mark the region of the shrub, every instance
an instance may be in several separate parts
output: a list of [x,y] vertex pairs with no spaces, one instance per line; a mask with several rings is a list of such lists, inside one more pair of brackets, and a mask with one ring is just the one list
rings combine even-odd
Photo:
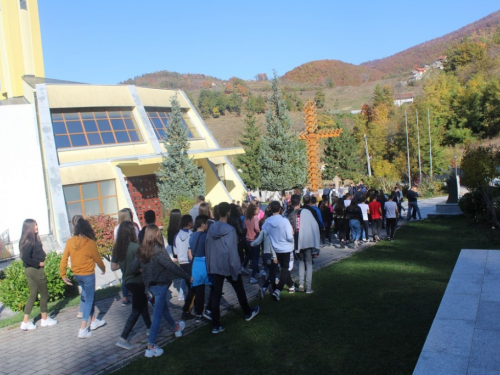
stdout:
[[102,214],[86,217],[95,232],[96,240],[97,247],[100,255],[109,261],[111,260],[111,256],[112,250],[114,243],[114,229],[116,225],[115,219],[108,215]]
[[[5,278],[0,281],[0,299],[4,305],[14,311],[22,311],[29,296],[29,288],[24,269],[23,263],[20,259],[11,264],[4,270]],[[47,278],[47,284],[49,296],[49,303],[63,298],[69,294],[71,287],[66,285],[62,280],[60,276],[59,267],[62,255],[54,252],[48,252],[45,262],[45,271]],[[68,270],[68,277],[72,280],[74,275]],[[36,306],[40,305],[38,300],[35,303]]]
[[426,198],[431,197],[442,195],[446,192],[443,182],[441,180],[433,179],[427,177],[423,178],[418,187],[419,195]]
[[[474,190],[465,194],[459,199],[458,204],[465,216],[477,223],[483,223],[489,226],[494,224],[488,211],[487,205],[484,199],[484,195],[476,190]],[[493,203],[497,215],[500,215],[500,188],[492,188],[490,190],[491,199]]]

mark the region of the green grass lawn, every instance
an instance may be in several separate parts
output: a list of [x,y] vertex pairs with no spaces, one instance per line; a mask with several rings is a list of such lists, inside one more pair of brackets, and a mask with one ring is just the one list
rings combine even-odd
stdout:
[[261,313],[251,322],[244,321],[240,310],[221,319],[226,331],[218,335],[212,335],[208,325],[166,346],[162,357],[151,359],[139,359],[121,370],[120,374],[158,373],[171,374],[370,374],[408,374],[412,373],[461,249],[472,248],[495,249],[498,243],[490,232],[478,227],[471,227],[463,217],[426,220],[407,225],[398,231],[394,242],[383,242],[340,262],[313,273],[313,294],[296,293],[289,296],[285,291],[280,302],[269,299],[260,302]]

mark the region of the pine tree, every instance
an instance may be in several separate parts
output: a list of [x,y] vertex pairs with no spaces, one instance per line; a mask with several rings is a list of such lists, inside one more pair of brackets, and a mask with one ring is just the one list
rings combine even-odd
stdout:
[[187,150],[189,149],[188,130],[183,120],[180,106],[176,95],[171,100],[172,113],[170,117],[168,127],[165,134],[165,138],[161,141],[165,147],[167,152],[163,156],[159,169],[156,173],[159,198],[164,208],[170,210],[177,207],[184,200],[193,200],[196,196],[205,194],[205,174],[187,154]]
[[361,157],[357,143],[352,133],[345,127],[340,125],[339,125],[336,127],[343,129],[340,137],[326,139],[326,146],[324,150],[324,155],[321,161],[325,164],[325,168],[323,172],[323,178],[330,180],[334,178],[337,175],[342,178],[347,179],[356,179],[359,175],[363,173],[363,165],[361,161]]
[[266,114],[266,130],[265,135],[262,139],[261,154],[259,161],[261,169],[261,174],[262,188],[266,190],[277,191],[289,189],[295,186],[304,186],[306,179],[306,166],[305,149],[304,145],[298,138],[297,134],[291,128],[291,122],[283,95],[278,86],[278,79],[275,72],[272,82],[272,94],[269,99],[268,104],[268,110]]
[[236,163],[236,167],[241,170],[240,175],[247,187],[253,190],[260,188],[261,184],[261,171],[259,163],[259,159],[261,152],[261,136],[258,128],[256,124],[256,119],[254,114],[252,111],[248,111],[246,115],[245,122],[246,125],[243,133],[240,139],[240,143],[243,147],[246,153],[238,155]]

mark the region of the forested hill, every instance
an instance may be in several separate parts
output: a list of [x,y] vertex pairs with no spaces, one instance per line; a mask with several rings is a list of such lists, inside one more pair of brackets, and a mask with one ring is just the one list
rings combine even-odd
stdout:
[[335,86],[356,86],[368,82],[375,81],[381,79],[384,73],[368,67],[364,67],[347,63],[337,60],[319,60],[303,64],[286,73],[282,78],[284,82],[291,82],[303,84],[309,84],[315,86],[319,85],[332,87]]
[[201,74],[196,74],[188,73],[184,74],[165,70],[152,73],[147,73],[137,77],[120,82],[120,84],[129,84],[144,87],[167,89],[181,89],[185,91],[191,91],[198,90],[201,88],[211,88],[213,84],[218,84],[223,83],[221,79]]
[[396,75],[410,71],[413,68],[422,64],[429,64],[434,61],[455,43],[467,36],[475,38],[489,37],[495,32],[500,24],[500,10],[499,10],[475,22],[465,26],[453,32],[410,48],[389,57],[370,61],[360,64],[362,66],[372,68],[390,75]]

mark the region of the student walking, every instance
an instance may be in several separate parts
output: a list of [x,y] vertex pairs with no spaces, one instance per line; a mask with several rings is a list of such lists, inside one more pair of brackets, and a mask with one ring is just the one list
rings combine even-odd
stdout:
[[206,255],[207,269],[208,274],[212,277],[213,288],[212,299],[212,333],[217,334],[223,332],[224,330],[220,323],[220,303],[224,281],[227,280],[232,286],[236,294],[241,307],[245,316],[245,320],[250,321],[259,313],[260,309],[258,306],[251,308],[249,306],[240,272],[241,265],[237,249],[237,235],[235,229],[227,223],[230,213],[230,207],[228,203],[223,202],[218,205],[219,220],[211,225],[208,231],[205,251]]
[[[181,228],[174,240],[175,246],[174,246],[177,256],[180,268],[189,275],[191,276],[192,259],[192,255],[189,242],[193,225],[193,220],[191,215],[183,215],[181,218]],[[183,320],[188,320],[194,318],[189,312],[194,296],[192,289],[190,284],[185,282],[185,280],[181,280],[180,289],[187,292],[184,303],[182,317]]]
[[142,269],[142,276],[145,288],[151,292],[155,299],[152,322],[145,356],[149,358],[153,357],[157,357],[163,354],[163,350],[155,345],[160,327],[160,325],[162,315],[170,326],[176,337],[181,337],[185,324],[183,321],[175,322],[170,313],[168,305],[168,301],[170,296],[169,288],[172,283],[172,279],[176,276],[180,277],[188,282],[192,282],[192,278],[178,266],[174,263],[164,248],[163,239],[161,232],[157,226],[151,224],[146,228],[144,240],[135,257],[130,267],[131,272],[134,274],[138,272]]
[[[279,264],[281,268],[280,280],[273,293],[273,296],[277,302],[280,300],[280,296],[285,284],[289,283],[291,279],[290,272],[293,268],[293,259],[294,241],[293,232],[289,220],[280,215],[281,207],[279,201],[272,201],[269,206],[273,216],[267,219],[263,226],[263,230],[266,230],[270,237],[272,245],[276,253]],[[289,291],[295,291],[293,285],[289,285]]]
[[350,204],[346,209],[346,218],[349,222],[349,227],[351,231],[354,244],[354,248],[358,247],[361,236],[361,228],[363,220],[362,212],[356,200],[352,200]]
[[323,222],[325,226],[325,230],[321,232],[321,241],[323,245],[331,245],[331,230],[333,219],[333,209],[329,202],[329,198],[327,195],[323,195],[322,200],[320,207],[321,215]]
[[156,216],[155,211],[151,210],[149,210],[144,213],[144,218],[146,225],[144,225],[142,229],[140,231],[138,237],[138,245],[142,244],[142,243],[147,225],[151,224],[155,224],[156,220]]
[[[95,234],[90,224],[87,220],[80,218],[75,225],[74,236],[67,240],[60,264],[60,276],[66,284],[72,285],[67,277],[67,270],[68,260],[71,259],[71,269],[77,282],[81,288],[81,294],[80,309],[83,313],[82,320],[78,334],[78,338],[87,338],[93,335],[91,331],[105,325],[105,321],[97,319],[94,313],[95,307],[94,303],[95,285],[95,268],[96,264],[101,269],[103,276],[107,270],[97,249]],[[89,318],[91,318],[91,325],[87,326]]]
[[359,199],[359,203],[358,205],[362,212],[362,216],[363,220],[362,225],[362,231],[361,235],[360,240],[364,238],[365,242],[368,242],[369,237],[368,233],[369,221],[369,216],[368,216],[370,213],[369,206],[366,202],[366,198],[363,196]]
[[120,226],[115,244],[113,248],[111,263],[111,270],[114,271],[121,269],[123,277],[123,281],[127,289],[132,295],[132,310],[127,320],[124,328],[120,337],[116,343],[116,346],[126,349],[133,349],[132,345],[128,340],[128,336],[141,315],[149,332],[151,325],[151,321],[148,309],[148,303],[141,274],[135,274],[131,272],[131,265],[139,247],[133,223],[129,221],[123,221]]
[[56,325],[57,321],[48,316],[48,295],[47,280],[44,268],[46,255],[43,249],[39,235],[37,222],[32,219],[26,219],[23,224],[21,236],[19,243],[20,254],[23,264],[26,278],[29,286],[30,294],[24,308],[24,316],[21,324],[20,329],[26,331],[38,328],[33,322],[29,321],[29,317],[39,292],[40,295],[41,326],[46,327]]
[[420,221],[422,219],[420,211],[418,204],[418,199],[419,195],[416,186],[413,186],[407,193],[408,204],[407,217],[407,221],[410,221],[411,217],[416,218],[417,214]]
[[378,202],[378,198],[375,193],[372,197],[371,201],[368,206],[370,211],[372,222],[372,230],[373,240],[376,242],[380,241],[380,235],[382,219],[382,208],[380,202]]
[[387,239],[390,241],[394,240],[394,236],[398,217],[399,214],[397,205],[395,201],[396,197],[393,191],[390,196],[388,201],[384,204],[386,215],[386,221]]
[[341,248],[345,248],[345,244],[347,236],[349,223],[345,216],[346,212],[346,208],[344,204],[344,198],[339,198],[335,206],[334,213],[334,217],[336,221],[336,226],[338,229],[338,234]]
[[[252,260],[252,270],[251,277],[249,282],[252,284],[258,283],[256,277],[260,274],[259,269],[260,246],[251,246],[252,241],[253,242],[260,232],[259,221],[259,208],[250,203],[247,209],[246,215],[245,216],[244,227],[246,230],[246,243],[247,247],[250,251],[251,256]],[[248,262],[248,259],[245,259],[243,266],[243,273],[246,269],[246,266]]]

